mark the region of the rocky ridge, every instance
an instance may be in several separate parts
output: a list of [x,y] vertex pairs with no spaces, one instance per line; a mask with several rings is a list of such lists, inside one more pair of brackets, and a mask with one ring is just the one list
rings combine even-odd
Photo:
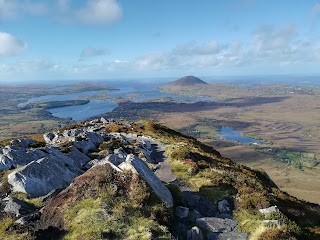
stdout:
[[[1,240],[26,234],[32,239],[57,239],[68,234],[73,236],[84,235],[89,239],[120,239],[128,237],[129,233],[137,239],[156,239],[164,236],[168,239],[247,239],[248,235],[244,230],[254,234],[255,228],[262,228],[264,232],[276,232],[276,234],[288,234],[291,230],[281,230],[298,226],[288,220],[282,211],[288,213],[280,198],[284,196],[290,198],[279,191],[264,176],[221,157],[215,150],[192,139],[166,128],[149,123],[138,123],[118,122],[101,118],[48,133],[43,135],[44,142],[37,142],[31,139],[13,140],[11,144],[0,149],[0,168],[2,172],[0,203],[0,215],[2,222],[11,221],[5,231],[0,233]],[[76,219],[93,212],[86,219],[94,219],[95,225],[100,226],[91,232],[85,232],[89,224]],[[253,230],[243,225],[243,216],[255,218],[246,208],[258,215],[260,220],[244,220],[245,224],[255,226]],[[144,231],[136,230],[135,224],[146,227]],[[308,206],[314,214],[318,214],[313,206]],[[280,208],[271,205],[271,203],[280,203]],[[256,193],[252,192],[252,186],[256,186]],[[118,222],[118,226],[113,227],[112,222]],[[94,211],[89,209],[93,206]]]

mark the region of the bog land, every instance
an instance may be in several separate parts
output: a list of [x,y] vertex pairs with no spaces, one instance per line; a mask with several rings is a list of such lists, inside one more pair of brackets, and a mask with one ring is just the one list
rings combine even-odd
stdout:
[[[102,116],[109,118],[123,118],[135,120],[140,119],[148,119],[159,122],[196,138],[215,147],[224,156],[250,167],[263,169],[281,189],[296,197],[320,204],[320,109],[319,105],[320,95],[320,88],[316,87],[275,84],[238,84],[228,83],[185,86],[161,86],[161,91],[183,95],[198,97],[202,96],[215,97],[215,101],[192,102],[178,101],[165,99],[149,100],[142,102],[134,102],[127,100],[118,103],[118,107]],[[60,89],[41,85],[24,87],[0,87],[0,140],[4,140],[34,134],[43,133],[63,125],[72,123],[72,120],[53,117],[44,107],[40,107],[36,104],[27,109],[21,109],[16,105],[33,97],[59,92],[61,94],[65,93],[84,91],[89,89],[105,91],[113,89],[98,85],[79,84],[74,88],[70,86]],[[222,139],[219,135],[219,129],[224,126],[231,127],[242,132],[245,136],[265,140],[261,143],[246,145]],[[68,102],[67,104],[80,104],[85,102]]]

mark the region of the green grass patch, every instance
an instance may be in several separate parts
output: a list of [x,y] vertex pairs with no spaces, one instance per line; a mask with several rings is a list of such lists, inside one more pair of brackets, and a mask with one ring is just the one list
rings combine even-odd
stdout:
[[203,186],[199,189],[199,193],[207,198],[212,201],[218,201],[223,199],[224,198],[228,198],[232,196],[237,193],[236,192],[235,189],[231,186],[220,184],[222,185],[216,186]]

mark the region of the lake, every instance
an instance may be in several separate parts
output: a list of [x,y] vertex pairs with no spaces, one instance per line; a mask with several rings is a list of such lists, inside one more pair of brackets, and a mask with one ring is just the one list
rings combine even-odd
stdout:
[[[154,88],[158,85],[154,83],[143,83],[121,82],[109,84],[115,88],[120,89],[119,91],[109,92],[105,94],[112,98],[125,97],[130,94],[137,94],[138,96],[129,100],[136,102],[147,100],[169,97],[179,101],[212,101],[214,98],[206,97],[191,97],[161,92]],[[118,105],[110,100],[90,100],[90,103],[84,105],[72,106],[49,109],[48,110],[53,116],[61,118],[71,118],[74,120],[81,120],[101,114],[109,112],[116,108]],[[29,99],[27,102],[18,104],[18,106],[26,105],[33,102],[48,101],[58,101],[75,100],[80,99],[85,96],[94,96],[102,93],[98,91],[90,91],[86,92],[58,95],[46,95]]]
[[241,132],[236,130],[231,127],[230,127],[225,126],[221,127],[219,135],[224,139],[226,140],[238,142],[244,144],[249,144],[254,143],[263,142],[263,140],[260,140],[243,136]]

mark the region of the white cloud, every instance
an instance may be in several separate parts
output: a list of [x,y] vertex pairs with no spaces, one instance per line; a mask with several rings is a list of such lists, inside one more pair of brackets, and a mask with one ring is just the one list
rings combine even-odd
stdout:
[[[81,77],[87,78],[109,76],[158,75],[169,75],[178,73],[195,72],[206,74],[222,72],[225,74],[237,72],[243,73],[265,73],[269,71],[272,73],[286,72],[291,73],[309,71],[305,69],[317,69],[312,71],[318,72],[317,68],[320,64],[320,40],[316,41],[301,35],[293,25],[286,25],[281,28],[273,26],[263,26],[255,32],[247,40],[233,40],[229,42],[220,42],[214,39],[202,43],[192,42],[181,44],[166,51],[157,51],[146,53],[129,60],[116,59],[108,61],[102,60],[102,58],[91,58],[90,61],[83,61],[67,62],[63,64],[41,59],[29,61],[21,61],[13,63],[0,64],[0,75],[4,76],[6,72],[18,76],[25,76],[34,72],[36,76],[40,76],[53,75],[72,78]],[[82,51],[82,56],[97,56],[109,53],[103,49],[87,48]],[[18,47],[20,43],[20,50],[25,49],[25,43],[18,39]],[[0,44],[0,54],[3,49],[4,44]],[[5,35],[7,39],[9,35]]]
[[83,49],[80,55],[81,58],[94,57],[99,56],[103,56],[109,54],[109,51],[105,49],[89,48],[91,47]]
[[253,39],[254,50],[257,54],[261,54],[264,55],[270,53],[270,52],[279,51],[286,49],[290,46],[291,41],[295,39],[296,35],[297,35],[295,27],[292,25],[288,25],[279,30],[275,30],[274,26],[268,25],[266,26],[262,26],[254,36]]
[[320,42],[310,42],[302,38],[298,33],[294,25],[286,25],[281,28],[277,28],[273,26],[263,26],[257,31],[247,41],[243,41],[233,40],[235,41],[221,43],[215,40],[200,44],[193,42],[178,45],[170,51],[164,52],[152,52],[141,56],[132,61],[132,65],[136,65],[138,70],[143,71],[156,70],[160,71],[167,70],[183,70],[196,69],[201,70],[227,69],[235,67],[251,67],[260,65],[270,65],[282,67],[282,65],[293,66],[296,64],[314,64],[319,62]]
[[109,24],[121,18],[122,14],[122,10],[118,4],[115,0],[91,0],[93,1],[88,1],[86,5],[83,9],[78,10],[75,14],[75,15],[79,21],[84,23],[91,24]]
[[78,23],[94,25],[95,24],[101,25],[110,24],[118,20],[122,17],[122,9],[116,0],[85,0],[81,2],[74,0],[57,0],[53,2],[37,0],[0,0],[0,19],[13,19],[28,15],[43,15],[47,14],[54,18],[57,18],[62,21],[70,23]]
[[8,33],[2,32],[0,32],[0,56],[11,56],[16,55],[20,53],[24,50],[25,50],[27,46],[25,42],[15,37]]
[[144,55],[139,57],[133,61],[133,63],[136,67],[137,69],[141,71],[150,70],[156,70],[165,69],[169,67],[170,67],[171,64],[169,60],[169,55],[163,52],[155,52],[151,53],[148,53]]
[[0,0],[0,19],[12,19],[20,17],[24,15],[42,15],[48,12],[48,6],[47,4],[42,2],[42,1],[19,0]]

